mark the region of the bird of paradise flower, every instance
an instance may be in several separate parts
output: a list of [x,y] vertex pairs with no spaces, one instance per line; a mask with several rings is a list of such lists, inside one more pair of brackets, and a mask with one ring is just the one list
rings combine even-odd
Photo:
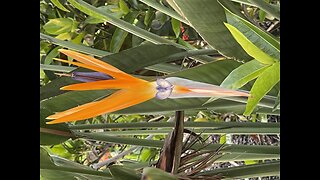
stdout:
[[228,89],[218,86],[177,77],[159,78],[155,81],[151,82],[137,78],[122,71],[100,60],[94,58],[90,56],[69,50],[59,49],[60,52],[78,61],[79,62],[72,62],[65,60],[54,58],[58,61],[72,64],[81,67],[92,70],[97,72],[75,72],[70,75],[75,79],[85,83],[74,84],[62,87],[61,90],[91,90],[114,89],[119,89],[115,93],[99,101],[92,102],[61,112],[51,115],[45,119],[53,120],[46,123],[48,124],[53,124],[66,122],[83,120],[107,113],[109,113],[136,105],[151,99],[156,98],[160,100],[169,98],[172,99],[179,98],[202,97],[217,97],[242,96],[249,97],[250,94],[243,92]]

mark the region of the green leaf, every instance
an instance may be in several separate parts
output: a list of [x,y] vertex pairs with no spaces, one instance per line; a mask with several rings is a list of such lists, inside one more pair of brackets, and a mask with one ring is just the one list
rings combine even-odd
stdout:
[[176,36],[176,38],[178,38],[180,34],[180,21],[177,20],[173,18],[172,17],[171,22],[172,28]]
[[262,63],[267,64],[271,64],[275,62],[275,59],[271,57],[256,46],[249,40],[237,29],[233,26],[227,23],[224,23],[226,27],[230,30],[231,33],[237,41],[250,56],[251,56]]
[[221,84],[220,86],[227,88],[233,89],[237,89],[240,88],[246,84],[250,81],[256,78],[268,67],[270,66],[263,64],[256,60],[252,60],[244,64],[233,70]]
[[175,65],[167,63],[161,63],[153,65],[146,67],[145,68],[145,69],[152,70],[158,72],[165,73],[163,74],[168,74],[180,71],[181,70],[181,66],[177,65]]
[[143,169],[143,175],[144,179],[151,180],[164,180],[162,179],[171,180],[178,180],[178,178],[171,174],[160,169],[152,167],[147,167]]
[[[67,91],[64,91],[60,90],[61,87],[75,83],[79,82],[71,79],[72,78],[66,77],[61,77],[52,81],[44,86],[43,85],[40,89],[40,101],[54,96],[65,93]],[[59,66],[60,68],[65,67],[63,66]]]
[[138,0],[153,8],[171,17],[180,21],[181,22],[186,23],[184,24],[189,25],[189,22],[187,21],[181,16],[176,12],[171,9],[166,7],[158,2],[159,1],[153,0]]
[[53,58],[54,58],[59,54],[58,50],[62,47],[58,46],[56,47],[50,51],[51,52],[47,54],[45,59],[44,64],[48,65],[51,64],[52,60],[53,62]]
[[40,107],[40,144],[43,145],[49,145],[58,144],[63,142],[67,140],[71,137],[71,134],[66,124],[61,124],[53,125],[53,126],[45,124],[45,118],[50,115],[54,113],[53,111],[44,107]]
[[145,30],[135,26],[118,18],[115,17],[111,14],[104,11],[100,8],[97,8],[81,0],[68,0],[71,4],[81,11],[95,18],[106,21],[111,24],[115,26],[133,34],[137,36],[150,41],[151,42],[159,44],[160,43],[164,43],[175,44],[170,41],[160,37],[160,36],[156,35]]
[[275,162],[263,163],[256,164],[241,166],[224,168],[211,170],[209,171],[205,171],[198,174],[199,175],[208,175],[212,176],[221,174],[225,179],[235,179],[250,178],[254,177],[271,176],[279,175],[280,173],[280,161],[273,161]]
[[139,160],[143,162],[150,162],[153,157],[158,153],[158,151],[152,148],[153,149],[149,148],[143,148],[141,152]]
[[280,44],[277,39],[276,39],[271,35],[266,32],[265,32],[252,24],[244,19],[232,13],[227,9],[226,8],[226,12],[228,23],[234,26],[235,27],[247,38],[255,45],[261,49],[263,51],[274,58],[278,59],[279,61],[280,57]]
[[[128,34],[128,32],[123,30],[119,28],[117,28],[113,34],[112,37],[110,44],[110,52],[115,53],[119,52],[119,51],[123,44]],[[124,17],[124,20],[130,23],[133,23],[136,18],[139,14],[139,12],[137,11],[132,11]]]
[[272,5],[268,3],[263,0],[247,0],[251,3],[257,7],[258,7],[268,13],[273,16],[279,20],[280,20],[280,7],[276,6],[277,5]]
[[[231,158],[235,161],[252,160],[277,159],[280,158],[280,146],[273,146],[261,145],[257,146],[247,145],[241,145],[231,144],[224,147],[220,152],[225,154],[216,162],[230,161]],[[131,137],[131,138],[126,137],[112,136],[99,133],[85,133],[76,131],[78,132],[74,132],[77,136],[88,139],[93,139],[99,141],[121,144],[134,145],[145,147],[162,148],[164,141],[156,140],[152,140],[140,139]],[[202,147],[204,148],[201,150],[215,150],[217,149],[222,145],[218,144],[210,144],[205,147],[201,143],[197,143],[192,146],[192,149],[198,149]]]
[[[226,133],[231,134],[238,134],[236,135],[242,134],[246,135],[251,134],[258,134],[275,135],[280,134],[280,129],[279,127],[269,128],[261,128],[263,127],[257,128],[247,128],[243,127],[243,128],[236,127],[236,128],[227,127],[224,129],[218,129],[220,128],[214,129],[215,128],[209,129],[204,129],[200,128],[195,130],[193,129],[189,129],[195,133],[210,135],[211,134],[216,134],[221,135],[220,141],[220,145],[221,144],[226,141],[226,137],[225,135]],[[100,134],[116,136],[127,135],[165,135],[171,132],[173,130],[171,129],[160,129],[156,130],[137,130],[117,131],[109,131],[98,133]],[[184,128],[187,129],[189,128]]]
[[[133,25],[120,19],[114,17],[107,13],[106,13],[87,3],[82,0],[68,0],[71,4],[81,11],[95,18],[102,19],[113,25],[141,38],[149,41],[156,44],[170,44],[180,48],[185,48],[185,47],[181,45],[161,37],[148,31]],[[197,60],[201,61],[202,62],[209,62],[214,60],[214,59],[208,56],[197,56]]]
[[123,0],[119,0],[119,5],[120,9],[123,13],[125,15],[129,13],[130,11],[130,10],[125,1]]
[[91,169],[91,168],[60,157],[52,155],[49,155],[47,151],[44,148],[40,147],[40,173],[43,178],[47,180],[73,179],[78,179],[83,180],[88,179],[97,180],[108,179],[112,179],[112,177],[109,173],[105,172],[103,172]]
[[43,70],[55,71],[60,72],[68,73],[76,69],[75,67],[71,67],[58,65],[54,65],[40,64],[40,68]]
[[263,97],[265,95],[272,89],[272,87],[276,85],[280,80],[280,62],[277,62],[268,68],[258,77],[251,90],[250,93],[253,96],[248,98],[247,107],[246,105],[246,110],[243,115],[247,115],[251,114],[257,104]]
[[82,32],[78,34],[75,38],[71,40],[71,42],[77,44],[81,44],[82,41],[84,36],[85,36],[85,32],[83,30]]
[[53,4],[61,10],[67,12],[71,12],[63,6],[60,2],[59,0],[50,0]]
[[198,32],[203,39],[215,49],[227,57],[243,60],[250,60],[250,58],[247,54],[239,45],[232,36],[228,30],[223,24],[223,22],[226,22],[226,16],[224,10],[219,3],[215,0],[203,0],[200,2],[197,0],[191,0],[187,3],[183,0],[173,0],[178,7],[194,29]]
[[259,21],[262,22],[264,21],[266,16],[266,12],[262,10],[259,10]]
[[101,59],[104,60],[110,64],[121,69],[128,73],[131,73],[137,70],[139,70],[147,66],[170,61],[177,60],[177,58],[183,58],[184,55],[186,55],[186,50],[178,48],[174,46],[165,44],[160,45],[148,44],[144,44],[142,45],[125,50],[118,53],[107,56]]
[[144,19],[144,25],[147,27],[145,28],[149,28],[150,27],[152,22],[155,18],[155,14],[156,10],[153,10],[155,9],[149,7],[147,11],[146,12]]
[[68,32],[71,32],[74,22],[74,20],[67,18],[55,18],[57,19],[52,19],[47,22],[43,27],[44,29],[48,34],[57,35]]
[[68,32],[60,34],[59,35],[54,38],[56,38],[60,40],[69,40],[67,41],[71,40],[72,36],[72,33]]
[[51,43],[67,48],[80,52],[89,54],[94,55],[100,57],[102,57],[111,54],[110,52],[100,50],[88,47],[83,45],[79,45],[75,43],[68,41],[63,41],[53,37],[46,35],[42,33],[40,33],[40,38],[48,41]]
[[273,110],[274,111],[278,108],[280,107],[280,89],[276,100],[274,105]]
[[[108,5],[106,6],[101,6],[96,9],[98,9],[111,16],[115,18],[120,19],[124,14],[124,12],[117,6],[119,5]],[[98,18],[94,16],[90,16],[83,22],[90,24],[97,24],[102,23],[106,21],[106,19],[100,18]]]
[[219,143],[221,144],[225,144],[226,142],[226,134],[222,134],[221,136],[220,134],[220,138]]
[[[68,127],[72,130],[98,129],[134,129],[155,128],[173,128],[175,124],[173,123],[175,122],[134,122],[130,123],[114,123],[92,124],[85,124],[71,125]],[[248,122],[244,123],[240,122],[198,122],[186,121],[184,125],[185,128],[196,129],[219,129],[221,130],[231,128],[251,128],[255,129],[262,128],[280,128],[280,123],[268,123]]]
[[139,180],[141,179],[141,175],[137,173],[137,172],[132,169],[130,169],[121,165],[113,165],[109,167],[110,172],[112,176],[113,180]]

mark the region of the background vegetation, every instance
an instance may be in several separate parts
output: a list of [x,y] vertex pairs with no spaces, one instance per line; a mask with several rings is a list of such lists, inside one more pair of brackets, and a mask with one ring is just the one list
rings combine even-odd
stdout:
[[[143,176],[153,180],[165,176],[169,179],[196,179],[247,178],[267,176],[278,179],[280,160],[280,89],[280,1],[276,0],[102,0],[40,0],[40,159],[41,179],[139,179]],[[55,73],[71,73],[76,67],[52,61],[53,57],[68,58],[58,52],[61,47],[92,55],[109,63],[124,71],[148,80],[153,80],[159,76],[175,76],[222,86],[229,88],[249,91],[254,97],[249,99],[238,97],[221,99],[195,98],[158,100],[154,99],[117,112],[78,122],[53,125],[45,125],[47,115],[105,97],[115,91],[108,90],[98,91],[60,91],[60,87],[77,82],[68,77],[60,77]],[[185,129],[182,143],[169,136],[174,126],[177,133],[179,128]],[[172,160],[165,149],[181,147],[182,152]],[[159,167],[166,159],[172,166],[165,168]]]

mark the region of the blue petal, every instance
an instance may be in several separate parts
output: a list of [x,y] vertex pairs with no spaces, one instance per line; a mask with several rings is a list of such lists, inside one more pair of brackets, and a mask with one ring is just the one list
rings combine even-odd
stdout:
[[102,80],[106,80],[113,79],[113,77],[109,75],[99,72],[73,72],[71,75],[72,79],[77,80],[83,82],[90,82]]

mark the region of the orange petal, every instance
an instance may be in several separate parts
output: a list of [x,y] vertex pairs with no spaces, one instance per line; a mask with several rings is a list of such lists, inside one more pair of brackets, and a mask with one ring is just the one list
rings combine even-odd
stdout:
[[95,66],[81,63],[77,62],[73,62],[61,59],[55,58],[53,58],[54,60],[66,63],[69,63],[75,65],[79,67],[84,67],[82,68],[90,69],[95,71],[104,73],[114,77],[115,78],[125,79],[133,81],[140,81],[147,82],[147,81],[137,78],[134,77],[128,74],[127,73],[125,77],[123,74],[124,73],[119,74],[112,71],[109,71],[105,69]]
[[118,75],[113,77],[117,78],[123,78],[125,79],[130,78],[134,78],[134,77],[120,70],[109,64],[97,59],[90,56],[73,51],[64,49],[59,49],[59,51],[66,55],[75,59],[80,62],[85,64],[102,68],[109,72],[109,73],[106,74],[110,74],[112,76],[110,73],[111,72],[115,72],[112,74],[114,74]]
[[85,108],[87,108],[96,104],[98,102],[89,102],[91,103],[87,103],[83,105],[76,107],[73,108],[65,111],[54,114],[47,117],[45,118],[48,119],[57,119],[62,117],[76,112],[81,110]]
[[106,98],[100,101],[94,103],[94,105],[90,105],[84,108],[78,107],[77,111],[73,112],[69,111],[68,113],[62,112],[64,116],[58,114],[56,115],[57,119],[46,123],[49,124],[53,124],[72,121],[77,121],[86,119],[94,117],[103,114],[112,112],[126,108],[143,102],[155,97],[156,89],[151,86],[147,86],[145,89],[141,87],[134,90],[123,89],[118,91]]
[[91,82],[82,83],[74,84],[62,87],[61,90],[92,90],[111,89],[128,89],[143,85],[143,83],[147,83],[149,82],[145,82],[141,81],[142,82],[137,81],[125,80],[121,79],[119,80],[115,79],[117,80],[103,80]]

